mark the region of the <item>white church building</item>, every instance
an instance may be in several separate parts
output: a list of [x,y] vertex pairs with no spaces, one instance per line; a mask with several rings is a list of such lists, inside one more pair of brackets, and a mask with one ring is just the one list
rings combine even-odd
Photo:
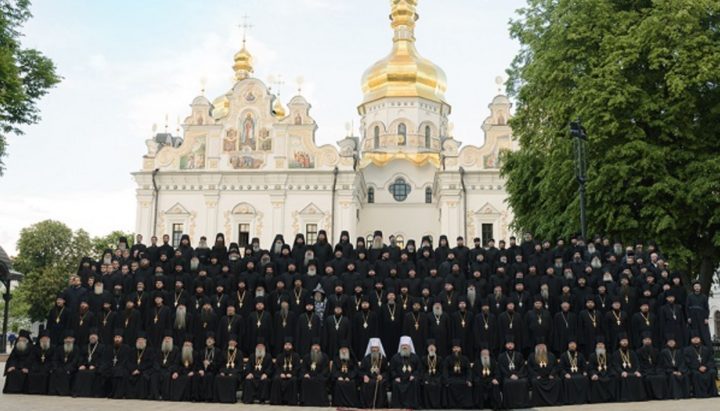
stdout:
[[445,98],[446,76],[441,68],[418,54],[413,33],[417,18],[417,0],[396,0],[391,3],[392,51],[367,69],[360,82],[364,96],[358,107],[361,135],[345,137],[334,145],[315,145],[316,124],[312,117],[311,104],[298,94],[284,106],[263,81],[253,78],[252,58],[244,43],[234,58],[235,86],[212,102],[201,95],[190,103],[191,112],[182,123],[183,136],[159,134],[148,141],[141,170],[132,174],[137,184],[136,232],[145,236],[169,234],[174,245],[185,232],[194,244],[204,234],[212,244],[216,233],[224,233],[228,242],[237,242],[242,247],[257,236],[266,247],[276,234],[283,234],[288,243],[300,232],[312,243],[319,230],[326,230],[333,244],[346,229],[353,243],[358,236],[368,237],[379,228],[386,238],[393,233],[400,244],[429,234],[436,245],[439,234],[446,234],[453,245],[456,236],[464,236],[469,244],[473,237],[506,239],[512,234],[509,225],[514,218],[505,201],[504,179],[500,177],[499,151],[515,149],[509,125],[511,102],[502,94],[493,98],[481,127],[485,137],[483,146],[463,145],[448,126],[452,107]]

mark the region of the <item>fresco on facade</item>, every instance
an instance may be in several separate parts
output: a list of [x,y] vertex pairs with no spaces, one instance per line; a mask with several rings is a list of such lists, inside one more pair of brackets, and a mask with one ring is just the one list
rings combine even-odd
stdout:
[[180,157],[180,170],[205,169],[205,164],[206,140],[206,136],[200,136],[193,144],[190,152]]
[[249,147],[252,149],[256,149],[256,142],[257,126],[256,121],[253,117],[252,113],[248,113],[241,119],[240,139],[239,143],[241,148],[245,147]]
[[223,151],[226,152],[237,151],[237,130],[233,128],[225,130],[225,135],[223,139]]
[[289,160],[289,168],[300,169],[311,169],[315,167],[315,156],[301,150],[294,151]]
[[272,140],[270,136],[270,130],[268,129],[261,129],[259,132],[259,145],[258,149],[261,151],[272,151]]
[[230,165],[235,169],[259,169],[264,165],[265,161],[263,154],[253,154],[250,149],[246,149],[240,152],[234,152],[230,153],[229,158]]

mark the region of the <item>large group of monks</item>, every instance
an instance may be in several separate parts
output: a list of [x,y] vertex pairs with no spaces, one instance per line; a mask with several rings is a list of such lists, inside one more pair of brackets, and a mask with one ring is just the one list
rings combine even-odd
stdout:
[[435,247],[430,236],[400,245],[392,235],[386,244],[379,230],[367,242],[361,236],[353,245],[345,231],[334,248],[322,229],[312,245],[299,233],[290,245],[279,234],[266,251],[255,238],[248,244],[226,243],[221,233],[210,246],[203,236],[195,249],[184,234],[173,248],[168,235],[145,246],[139,234],[131,248],[121,236],[115,249],[108,249],[98,262],[84,257],[66,289],[60,292],[38,336],[22,330],[6,363],[4,393],[234,403],[239,396],[246,403],[364,408],[521,408],[534,406],[717,396],[717,375],[708,323],[708,299],[697,282],[687,289],[680,273],[671,272],[659,247],[652,241],[627,246],[605,237],[538,242],[527,232],[520,243],[476,239],[470,249],[459,236],[454,248],[443,235]]

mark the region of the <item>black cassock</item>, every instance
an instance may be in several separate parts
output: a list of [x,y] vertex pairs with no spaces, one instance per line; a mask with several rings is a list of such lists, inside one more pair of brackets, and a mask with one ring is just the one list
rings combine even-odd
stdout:
[[689,329],[696,332],[700,335],[702,344],[712,349],[712,341],[708,324],[704,323],[709,319],[709,309],[708,296],[693,292],[687,296],[686,305],[687,318],[691,321]]
[[256,340],[260,337],[264,338],[267,353],[269,354],[272,350],[273,338],[272,340],[273,324],[272,316],[265,310],[261,312],[255,311],[251,312],[247,318],[247,321],[245,333],[245,345],[243,348],[245,352],[255,352]]
[[568,337],[578,335],[578,321],[575,313],[569,311],[567,312],[561,311],[555,314],[554,319],[552,333],[552,343],[551,348],[555,354],[563,353],[567,350],[569,341]]
[[64,335],[66,330],[72,328],[70,327],[71,321],[71,311],[66,307],[58,307],[56,306],[50,310],[46,324],[47,324],[47,328],[52,345],[58,345],[62,344]]
[[562,353],[559,358],[558,371],[558,376],[562,379],[564,404],[569,405],[584,404],[587,402],[588,390],[587,363],[582,353],[568,350]]
[[683,349],[687,344],[686,321],[682,308],[677,304],[666,304],[659,307],[658,319],[659,331],[662,338],[662,346],[666,345],[668,340],[667,336],[672,334],[679,349]]
[[173,323],[173,313],[171,309],[165,305],[161,305],[160,307],[155,306],[150,308],[146,311],[148,318],[145,318],[145,328],[148,338],[148,345],[156,349],[160,348],[163,338],[163,334],[165,330],[172,329]]
[[[637,355],[633,350],[627,349],[619,349],[613,355],[613,367],[618,380],[617,402],[640,401],[646,400],[645,390],[643,384],[642,376],[636,376],[635,373],[640,371],[639,359]],[[626,377],[622,376],[623,372],[627,373]]]
[[275,314],[274,319],[274,325],[273,336],[274,340],[273,347],[273,355],[276,357],[282,353],[284,342],[287,337],[295,338],[297,321],[294,312],[289,311],[283,315],[282,310],[278,310]]
[[358,368],[356,359],[351,355],[349,360],[341,360],[339,356],[336,356],[333,361],[333,368],[331,376],[331,381],[333,386],[332,393],[332,406],[339,407],[349,407],[356,408],[361,406],[358,398],[357,383]]
[[300,371],[300,359],[297,353],[291,352],[284,352],[276,357],[274,375],[271,386],[269,403],[272,405],[287,405],[296,406],[298,403],[298,379]]
[[411,337],[416,353],[426,353],[426,344],[428,337],[428,330],[427,316],[423,311],[419,310],[416,312],[412,310],[406,314],[403,322],[402,335]]
[[198,352],[199,359],[198,384],[197,401],[213,402],[214,398],[214,392],[215,376],[220,367],[221,351],[216,346],[208,347],[207,346]]
[[49,375],[51,371],[56,348],[51,344],[47,350],[42,349],[39,344],[33,347],[29,362],[29,371],[27,375],[27,394],[47,394]]
[[404,312],[401,308],[401,305],[397,303],[392,304],[388,303],[384,304],[380,310],[380,337],[384,347],[388,347],[391,351],[397,348],[399,343],[403,325],[404,317]]
[[57,347],[53,361],[53,370],[49,377],[48,391],[48,395],[69,396],[71,392],[71,384],[79,362],[81,354],[78,346],[74,346],[71,352],[65,352],[64,347]]
[[[689,370],[690,376],[690,381],[692,386],[694,398],[706,398],[719,396],[715,382],[717,374],[712,354],[709,348],[701,344],[696,346],[691,344],[690,346],[686,347],[684,351],[685,357],[685,362]],[[705,367],[705,372],[700,371],[700,367]]]
[[632,315],[630,329],[632,333],[633,348],[639,348],[643,346],[642,335],[646,332],[651,333],[652,345],[657,348],[660,347],[661,339],[659,335],[659,328],[656,315],[650,312],[647,313],[637,312]]
[[352,345],[352,348],[355,353],[364,353],[370,339],[379,337],[380,324],[378,314],[370,309],[366,310],[362,309],[355,314],[353,325],[353,340],[347,342]]
[[[270,382],[272,378],[274,366],[269,355],[266,355],[262,358],[257,358],[254,353],[250,357],[246,366],[246,373],[243,380],[243,392],[242,399],[244,403],[251,404],[256,400],[263,402],[267,401],[269,398]],[[265,375],[265,379],[261,378]],[[265,316],[269,318],[269,315]]]
[[537,342],[541,337],[549,346],[552,341],[551,335],[553,318],[548,310],[541,308],[539,311],[533,308],[526,313],[524,318],[527,331],[526,349],[531,350],[537,345]]
[[[375,360],[371,358],[372,353],[368,353],[361,362],[360,369],[361,400],[364,408],[387,408],[388,404],[387,397],[386,382],[389,377],[387,359],[381,355]],[[368,383],[364,382],[365,377],[369,378]],[[382,379],[377,379],[380,375]]]
[[528,330],[522,316],[518,313],[505,311],[498,316],[498,322],[499,336],[503,336],[512,335],[514,338],[515,348],[521,351],[525,349],[528,341]]
[[[192,333],[193,337],[193,347],[204,347],[206,344],[207,334],[211,332],[215,333],[219,324],[219,320],[212,308],[207,311],[204,309],[196,315],[195,314]],[[266,339],[268,344],[271,341]]]
[[170,399],[170,383],[172,374],[175,372],[177,360],[180,354],[179,348],[173,345],[172,350],[166,352],[158,351],[157,356],[156,354],[154,369],[151,378],[151,395],[154,400],[166,399]]
[[226,349],[228,346],[228,339],[231,334],[235,334],[239,341],[244,341],[245,322],[242,316],[238,314],[231,316],[226,315],[222,317],[218,325],[218,329],[216,335],[216,347],[222,350]]
[[302,357],[310,353],[313,340],[316,338],[321,339],[322,335],[322,325],[319,317],[313,312],[306,312],[299,317],[296,329],[295,344],[298,354]]
[[[451,324],[449,315],[443,312],[439,317],[432,312],[427,315],[428,333],[428,339],[435,339],[437,354],[442,357],[446,356],[450,351],[451,347],[450,346]],[[442,369],[441,365],[438,369]]]
[[214,401],[222,403],[237,403],[237,394],[239,383],[243,375],[244,371],[243,353],[237,349],[233,350],[227,349],[222,351],[218,366],[219,367],[215,379],[214,390]]
[[660,358],[660,367],[666,374],[668,382],[668,397],[672,399],[683,399],[689,397],[689,378],[688,369],[685,363],[685,357],[683,351],[679,349],[672,349],[666,348],[661,351]]
[[327,407],[329,403],[327,392],[327,381],[329,374],[329,358],[326,354],[321,352],[319,361],[313,362],[311,354],[306,355],[303,360],[300,378],[300,401],[303,406]]
[[177,378],[170,380],[170,401],[195,401],[197,397],[199,372],[200,366],[200,360],[197,352],[193,350],[191,359],[184,360],[182,357],[182,351],[184,347],[181,347],[178,355],[176,359],[176,364],[175,373],[177,373]]
[[338,316],[333,314],[325,318],[322,345],[323,351],[333,353],[338,351],[340,341],[352,341],[352,323],[345,315]]
[[[626,312],[622,310],[618,310],[610,309],[605,315],[606,337],[606,343],[607,349],[617,350],[619,346],[618,334],[622,333],[627,333],[629,337],[632,335],[629,331],[629,318]],[[629,339],[629,347],[634,347],[632,339]]]
[[578,327],[577,342],[580,348],[580,351],[588,358],[595,350],[597,342],[597,337],[601,336],[605,338],[605,323],[602,312],[595,310],[584,310],[580,312],[578,320]]
[[589,382],[588,403],[595,403],[614,402],[617,395],[617,381],[613,365],[613,358],[611,353],[604,356],[599,356],[594,352],[589,356],[588,367]]
[[[4,368],[5,384],[2,392],[6,394],[15,393],[21,393],[24,391],[27,378],[27,374],[22,369],[29,369],[29,361],[32,349],[32,345],[29,341],[26,350],[22,352],[16,346],[9,355]],[[13,371],[8,372],[9,368],[14,368]]]
[[650,347],[644,346],[636,350],[640,363],[640,372],[643,378],[643,383],[645,387],[646,395],[649,400],[660,400],[668,398],[667,383],[667,379],[664,370],[661,369],[659,351],[651,345]]
[[528,376],[532,389],[532,402],[533,406],[551,406],[563,404],[562,387],[562,382],[558,377],[556,372],[557,360],[551,352],[547,352],[547,362],[537,360],[535,353],[529,355],[527,364]]
[[474,324],[474,313],[467,310],[463,311],[459,309],[453,313],[451,317],[451,340],[460,339],[461,347],[461,352],[474,357],[474,345],[473,338],[474,336],[472,328]]
[[[133,343],[136,342],[138,332],[143,328],[141,312],[138,310],[133,308],[132,310],[127,310],[121,311],[116,319],[116,328],[120,328],[123,329],[123,342]],[[112,341],[112,339],[104,344],[110,345]]]
[[106,345],[103,354],[103,364],[104,368],[101,373],[103,391],[101,396],[117,399],[125,398],[128,372],[127,368],[131,353],[131,348],[123,343],[119,347],[112,345]]
[[[530,408],[530,401],[528,387],[527,372],[522,354],[516,351],[505,351],[498,356],[498,364],[499,374],[502,379],[502,387],[504,406],[507,408]],[[513,374],[518,379],[512,379]]]
[[420,359],[415,353],[410,353],[409,357],[403,357],[398,353],[391,358],[389,369],[390,373],[392,391],[391,400],[391,408],[417,409],[421,408],[420,383],[421,370]]
[[95,327],[96,321],[95,314],[89,311],[88,311],[83,315],[78,312],[73,314],[71,323],[72,325],[71,329],[74,331],[73,337],[74,335],[75,342],[79,342],[83,344],[87,342],[89,337],[89,329]]
[[99,342],[104,345],[113,344],[114,329],[122,327],[120,323],[120,317],[118,313],[111,310],[107,311],[103,310],[95,316],[95,325],[98,329]]
[[145,350],[132,349],[130,359],[128,363],[128,378],[127,383],[126,398],[131,399],[151,399],[151,393],[150,389],[154,365],[155,365],[155,352],[154,348],[150,346],[146,346]]
[[102,367],[102,354],[104,351],[104,345],[100,343],[93,344],[89,344],[81,348],[81,355],[78,364],[78,370],[75,375],[72,392],[73,397],[93,397],[98,396],[100,379],[98,377],[99,371]]
[[443,383],[445,387],[445,404],[448,408],[457,409],[468,409],[474,407],[473,394],[473,388],[467,384],[472,382],[472,372],[469,359],[463,355],[455,355],[454,353],[444,358],[443,364]]
[[[483,366],[482,361],[482,357],[478,356],[473,366],[473,380],[475,392],[475,400],[477,408],[487,408],[495,410],[502,407],[502,401],[500,391],[500,383],[499,370],[495,359],[492,355],[488,357],[490,361],[487,366]],[[497,382],[497,384],[493,384],[493,380]]]
[[443,360],[440,356],[430,357],[429,355],[421,357],[421,364],[423,368],[421,379],[423,402],[424,408],[433,409],[443,408],[444,404],[443,374]]
[[499,342],[498,338],[499,332],[495,315],[489,312],[481,312],[475,316],[473,325],[474,343],[474,351],[479,359],[483,344],[487,344],[487,347],[493,355],[497,355],[499,348]]

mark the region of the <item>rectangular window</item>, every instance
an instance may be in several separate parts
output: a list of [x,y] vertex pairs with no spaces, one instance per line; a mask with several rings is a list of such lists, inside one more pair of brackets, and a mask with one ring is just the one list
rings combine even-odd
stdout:
[[493,224],[482,224],[481,230],[482,232],[482,245],[483,247],[487,247],[488,243],[489,240],[493,238]]
[[238,246],[242,248],[246,247],[249,244],[250,240],[250,225],[248,224],[239,224],[239,231]]
[[180,244],[181,238],[183,234],[183,224],[181,223],[176,223],[172,225],[172,245],[177,248]]
[[318,230],[317,224],[306,224],[306,244],[310,245],[315,244],[317,240]]

